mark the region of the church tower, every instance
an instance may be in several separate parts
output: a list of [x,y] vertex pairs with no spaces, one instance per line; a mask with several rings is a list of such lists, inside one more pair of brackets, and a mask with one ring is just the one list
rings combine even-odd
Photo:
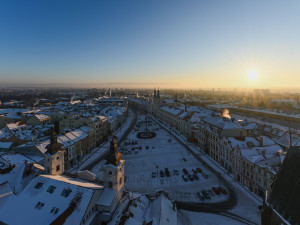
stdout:
[[46,147],[47,150],[45,154],[44,162],[44,166],[47,173],[53,175],[59,175],[63,173],[64,171],[64,152],[61,148],[62,144],[58,143],[57,140],[57,135],[59,132],[59,125],[57,122],[54,127],[52,127],[51,131],[50,142]]
[[154,88],[154,94],[152,106],[152,114],[156,116],[158,113],[160,102],[160,93],[158,88],[157,92]]
[[107,188],[112,189],[117,192],[117,196],[122,197],[122,193],[124,189],[124,165],[125,161],[120,158],[122,154],[117,151],[117,143],[115,138],[113,138],[113,139],[110,143],[110,153],[107,159],[107,163],[103,166],[104,182],[104,187]]

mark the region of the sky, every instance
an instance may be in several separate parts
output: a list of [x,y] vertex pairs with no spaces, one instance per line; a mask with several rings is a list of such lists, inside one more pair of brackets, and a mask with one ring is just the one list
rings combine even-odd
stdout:
[[[109,86],[123,87],[202,88],[298,88],[300,83],[300,0],[265,0],[232,0],[222,1],[212,0],[208,1],[192,0],[112,0],[108,1],[46,0],[19,0],[1,0],[0,5],[0,85],[25,84],[39,84],[70,85],[86,87]],[[248,71],[256,71],[257,79],[249,79]]]

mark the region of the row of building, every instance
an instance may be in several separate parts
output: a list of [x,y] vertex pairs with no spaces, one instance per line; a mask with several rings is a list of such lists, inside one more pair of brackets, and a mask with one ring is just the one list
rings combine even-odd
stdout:
[[236,180],[247,186],[250,190],[258,195],[263,196],[272,183],[285,157],[286,151],[291,145],[296,146],[300,146],[300,137],[295,134],[290,134],[289,132],[263,124],[239,120],[230,117],[228,109],[220,112],[198,106],[188,106],[179,101],[167,99],[162,99],[155,92],[152,100],[148,98],[130,99],[129,101],[132,106],[154,115],[165,122],[185,136],[189,141],[195,143],[217,162],[236,178]]
[[67,102],[62,102],[50,107],[40,107],[32,110],[14,109],[8,109],[0,110],[3,112],[0,116],[0,151],[30,155],[31,158],[35,158],[37,163],[42,160],[47,150],[46,147],[50,142],[50,138],[53,126],[55,126],[55,131],[57,134],[57,140],[64,152],[64,165],[65,169],[69,169],[76,165],[92,150],[108,139],[108,136],[113,134],[123,123],[127,117],[128,109],[126,102],[114,101],[109,102],[106,99],[105,103],[99,103],[101,99],[92,99],[84,103],[78,102],[74,104]]

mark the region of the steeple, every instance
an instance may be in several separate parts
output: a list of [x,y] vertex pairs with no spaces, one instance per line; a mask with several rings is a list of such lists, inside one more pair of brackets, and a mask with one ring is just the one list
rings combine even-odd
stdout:
[[56,126],[59,126],[58,123],[55,123],[55,124],[51,129],[50,142],[46,147],[47,151],[45,152],[51,155],[53,155],[58,152],[58,151],[62,149],[61,148],[62,144],[58,143],[57,140],[57,134],[56,132],[60,129]]
[[122,154],[117,151],[117,143],[115,137],[113,137],[112,141],[110,143],[110,151],[109,155],[107,159],[107,164],[118,165],[119,161],[120,163],[121,156]]

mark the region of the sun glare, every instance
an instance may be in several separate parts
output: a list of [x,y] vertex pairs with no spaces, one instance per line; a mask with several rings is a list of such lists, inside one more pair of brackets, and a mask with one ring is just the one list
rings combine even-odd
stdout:
[[250,80],[254,80],[253,81],[257,79],[258,75],[257,71],[254,70],[250,70],[248,73],[248,77]]

